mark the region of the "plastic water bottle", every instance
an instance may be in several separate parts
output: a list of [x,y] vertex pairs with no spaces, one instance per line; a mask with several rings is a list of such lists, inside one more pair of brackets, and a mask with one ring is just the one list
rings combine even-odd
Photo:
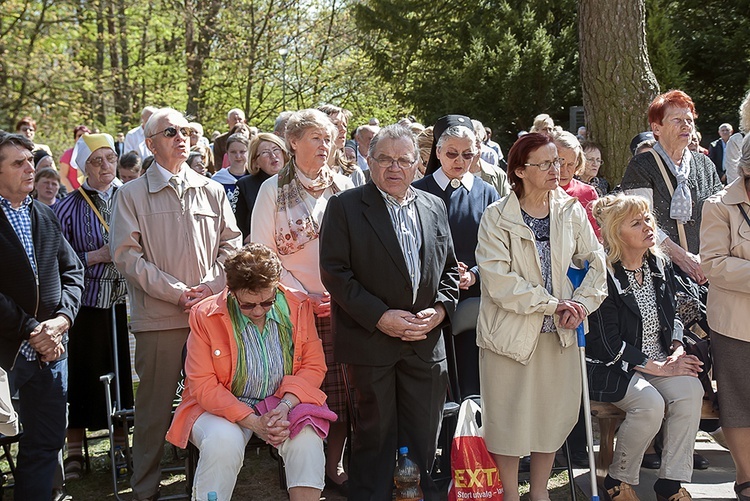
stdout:
[[408,447],[401,447],[399,450],[399,456],[394,473],[394,480],[396,487],[396,501],[423,501],[423,493],[420,486],[420,470],[417,464],[408,457]]
[[117,445],[115,448],[114,458],[115,462],[114,468],[115,466],[116,475],[118,480],[125,480],[128,475],[128,467],[127,460],[125,456],[121,446]]
[[207,497],[207,501],[218,501],[217,493],[214,491],[210,491],[212,492],[208,492]]

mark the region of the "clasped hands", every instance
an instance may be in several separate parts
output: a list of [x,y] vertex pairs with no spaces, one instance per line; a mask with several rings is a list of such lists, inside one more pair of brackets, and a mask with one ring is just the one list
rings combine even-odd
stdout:
[[586,310],[581,303],[567,299],[565,300],[560,300],[555,311],[555,313],[559,315],[559,326],[566,329],[576,329],[583,321],[587,315]]
[[277,407],[261,415],[253,413],[237,423],[243,427],[249,429],[267,443],[275,447],[279,447],[290,435],[289,427],[291,423],[288,419],[288,415],[290,411],[289,407],[281,402]]
[[376,326],[381,331],[387,335],[393,337],[398,338],[404,341],[417,341],[426,339],[428,333],[441,324],[446,315],[445,309],[443,305],[438,303],[435,307],[427,308],[416,313],[412,313],[408,311],[395,309],[387,310],[381,317]]
[[51,362],[56,360],[66,351],[62,341],[63,334],[70,328],[70,322],[65,316],[60,315],[56,317],[39,323],[34,330],[30,333],[29,342],[31,346],[40,356],[41,362]]

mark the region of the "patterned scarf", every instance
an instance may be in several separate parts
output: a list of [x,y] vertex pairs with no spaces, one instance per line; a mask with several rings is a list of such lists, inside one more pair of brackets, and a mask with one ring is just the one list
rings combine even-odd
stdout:
[[665,160],[666,165],[675,177],[677,181],[677,186],[675,187],[670,206],[670,217],[680,223],[684,224],[692,219],[692,215],[693,203],[690,190],[688,183],[690,172],[690,167],[692,156],[688,148],[684,149],[680,164],[676,165],[658,141],[654,146],[654,150]]
[[[237,364],[231,390],[234,395],[242,395],[251,373],[255,372],[248,365],[248,361],[246,356],[245,337],[250,336],[255,336],[258,330],[248,317],[243,314],[236,299],[231,294],[227,294],[227,306],[238,351]],[[289,306],[283,292],[279,290],[276,295],[276,300],[273,306],[266,315],[266,322],[263,333],[259,333],[261,337],[265,337],[270,329],[270,323],[274,322],[277,328],[283,356],[283,371],[286,376],[292,374],[294,350],[292,338],[293,328]]]
[[316,179],[309,179],[300,172],[293,158],[278,174],[277,208],[275,238],[278,254],[282,256],[292,254],[304,248],[305,244],[318,238],[319,230],[319,225],[312,216],[308,207],[303,198],[310,192],[325,190],[330,187],[334,194],[339,191],[334,182],[333,172],[325,165]]

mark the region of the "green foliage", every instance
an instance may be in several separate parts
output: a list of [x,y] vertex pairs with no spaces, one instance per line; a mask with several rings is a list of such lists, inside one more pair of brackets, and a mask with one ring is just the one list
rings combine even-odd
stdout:
[[[693,98],[699,114],[698,126],[705,136],[704,143],[716,138],[718,126],[724,122],[731,122],[737,130],[738,120],[738,108],[749,85],[747,66],[750,61],[750,2],[746,0],[729,2],[716,0],[652,0],[653,12],[659,11],[657,18],[661,18],[656,24],[662,44],[670,47],[667,51],[672,70],[665,72],[665,66],[654,68],[663,90],[675,87],[681,88]],[[648,21],[649,30],[652,30],[652,17]]]
[[[226,111],[234,106],[246,109],[250,123],[269,131],[282,107],[283,62],[278,50],[286,47],[287,108],[294,109],[330,102],[353,110],[355,126],[375,115],[382,120],[396,119],[406,111],[395,101],[389,84],[373,74],[371,63],[357,43],[358,35],[350,14],[349,0],[237,0],[231,4],[218,0],[78,0],[0,0],[4,8],[0,12],[0,128],[11,129],[19,117],[31,114],[38,122],[37,140],[50,145],[57,156],[72,144],[72,128],[81,123],[113,134],[123,132],[139,123],[140,110],[146,105],[170,106],[182,111],[188,109],[190,84],[198,85],[196,114],[207,133],[225,128]],[[199,54],[203,65],[202,79],[196,83],[188,72],[188,58]],[[188,40],[195,42],[188,54]]]
[[684,71],[683,55],[673,35],[674,31],[674,24],[673,20],[674,10],[679,8],[678,2],[670,0],[646,0],[646,30],[649,59],[654,73],[660,86],[663,91],[676,88],[683,88],[687,81],[687,76]]
[[520,129],[528,128],[535,114],[547,112],[563,123],[568,119],[567,107],[580,103],[580,87],[578,81],[577,38],[574,0],[553,1],[487,0],[483,1],[451,0],[439,3],[416,0],[368,0],[357,5],[355,12],[357,24],[362,32],[363,46],[372,59],[379,76],[398,86],[397,97],[413,105],[417,114],[428,124],[446,113],[464,113],[494,128],[496,138],[504,136],[508,143]]

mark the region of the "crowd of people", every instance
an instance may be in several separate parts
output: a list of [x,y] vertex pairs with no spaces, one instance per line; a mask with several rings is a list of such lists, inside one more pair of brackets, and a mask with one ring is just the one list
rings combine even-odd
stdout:
[[[686,350],[684,330],[696,327],[711,339],[722,432],[736,465],[736,499],[750,501],[750,386],[742,375],[750,350],[750,338],[743,326],[750,308],[750,140],[723,123],[709,150],[701,151],[695,127],[696,109],[690,97],[677,89],[655,97],[648,110],[650,129],[632,140],[634,156],[612,189],[603,174],[603,151],[583,126],[573,133],[562,130],[549,115],[539,115],[505,155],[480,121],[450,113],[426,128],[410,116],[383,128],[375,118],[349,133],[350,112],[334,105],[281,113],[269,133],[247,125],[243,110],[229,110],[226,132],[206,139],[202,126],[170,108],[144,108],[139,126],[115,138],[80,125],[73,130],[74,144],[56,162],[48,146],[34,142],[37,123],[28,116],[19,121],[15,133],[0,132],[0,257],[9,267],[0,281],[0,364],[18,401],[22,427],[14,489],[16,499],[47,501],[83,475],[85,432],[107,427],[99,376],[118,369],[120,405],[135,408],[130,482],[135,500],[158,500],[164,440],[184,449],[190,442],[200,451],[191,496],[202,501],[212,491],[230,500],[249,439],[255,435],[277,449],[285,464],[290,500],[317,500],[325,487],[357,500],[391,500],[396,448],[405,445],[422,472],[421,484],[426,501],[441,498],[432,472],[449,380],[456,394],[481,396],[486,445],[498,465],[506,501],[518,501],[520,458],[530,457],[530,499],[548,501],[547,482],[557,452],[568,439],[572,449],[580,419],[582,383],[574,329],[585,325],[590,399],[612,403],[626,413],[603,487],[613,501],[635,501],[641,463],[655,439],[660,469],[653,489],[658,500],[685,501],[696,458],[694,447],[701,420],[703,362]],[[479,299],[477,326],[446,343],[452,316],[462,302]],[[128,333],[133,333],[138,390],[134,398]],[[741,130],[750,130],[750,93],[741,106]],[[570,266],[587,270],[582,283],[574,287],[566,274]],[[113,445],[128,447],[128,429],[118,428]],[[184,385],[176,411],[172,405],[184,370]],[[352,436],[349,461],[343,458],[348,436]]]

